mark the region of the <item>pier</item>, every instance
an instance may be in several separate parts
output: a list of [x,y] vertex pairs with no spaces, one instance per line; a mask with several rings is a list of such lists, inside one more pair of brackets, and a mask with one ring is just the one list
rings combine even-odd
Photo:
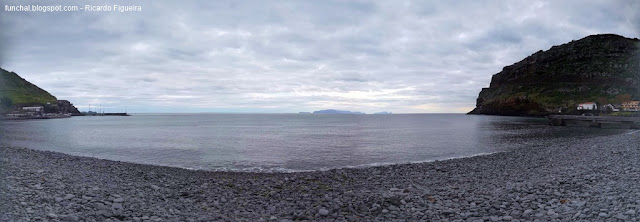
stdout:
[[86,113],[83,113],[84,116],[131,116],[127,113],[101,113],[90,112]]
[[640,117],[633,117],[611,116],[586,116],[564,115],[548,115],[549,125],[556,126],[569,126],[592,127],[606,128],[625,129],[640,129]]

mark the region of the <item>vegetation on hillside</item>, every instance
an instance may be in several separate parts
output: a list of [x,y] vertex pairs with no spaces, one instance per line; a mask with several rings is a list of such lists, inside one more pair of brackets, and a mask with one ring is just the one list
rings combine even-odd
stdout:
[[57,99],[46,91],[20,77],[15,73],[0,68],[0,105],[3,109],[7,109],[7,105],[10,106],[17,105],[40,104],[55,103]]

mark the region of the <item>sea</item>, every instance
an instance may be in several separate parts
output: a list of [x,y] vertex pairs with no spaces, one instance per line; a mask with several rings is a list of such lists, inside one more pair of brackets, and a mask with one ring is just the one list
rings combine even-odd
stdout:
[[199,170],[261,172],[287,172],[308,171],[434,161],[511,151],[583,138],[623,133],[625,130],[573,127],[548,126],[546,118],[511,117],[455,114],[406,114],[372,115],[318,114],[212,114],[134,114],[128,117],[116,116],[85,116],[62,119],[7,121],[0,122],[0,145],[59,152],[73,155],[136,163],[178,167]]

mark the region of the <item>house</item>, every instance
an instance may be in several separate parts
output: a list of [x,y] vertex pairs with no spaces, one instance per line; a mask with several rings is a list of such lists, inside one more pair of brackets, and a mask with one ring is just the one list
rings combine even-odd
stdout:
[[31,107],[22,107],[22,110],[33,112],[42,112],[44,111],[44,107],[40,106],[35,106]]
[[640,111],[640,101],[629,101],[622,103],[622,110],[625,111]]
[[578,105],[577,110],[597,110],[597,106],[595,102],[586,102]]
[[607,104],[602,107],[602,110],[615,112],[619,112],[620,111],[619,106],[620,105]]

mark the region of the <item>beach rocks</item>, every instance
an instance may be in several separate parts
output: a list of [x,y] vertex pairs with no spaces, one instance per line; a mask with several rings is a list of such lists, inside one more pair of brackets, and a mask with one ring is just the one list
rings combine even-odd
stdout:
[[75,195],[71,194],[67,194],[64,196],[64,200],[69,200],[75,198]]
[[327,209],[323,208],[322,208],[318,210],[318,214],[321,216],[325,216],[329,215],[329,211]]
[[[541,141],[527,148],[484,156],[427,163],[385,166],[360,169],[345,169],[299,173],[238,173],[193,171],[181,169],[116,162],[10,147],[0,147],[0,154],[3,158],[0,173],[0,221],[48,220],[67,221],[322,221],[585,221],[639,221],[637,211],[640,207],[640,185],[635,183],[640,176],[640,151],[634,146],[640,142],[640,138],[625,134],[594,138]],[[47,169],[41,173],[34,173],[41,169]]]

